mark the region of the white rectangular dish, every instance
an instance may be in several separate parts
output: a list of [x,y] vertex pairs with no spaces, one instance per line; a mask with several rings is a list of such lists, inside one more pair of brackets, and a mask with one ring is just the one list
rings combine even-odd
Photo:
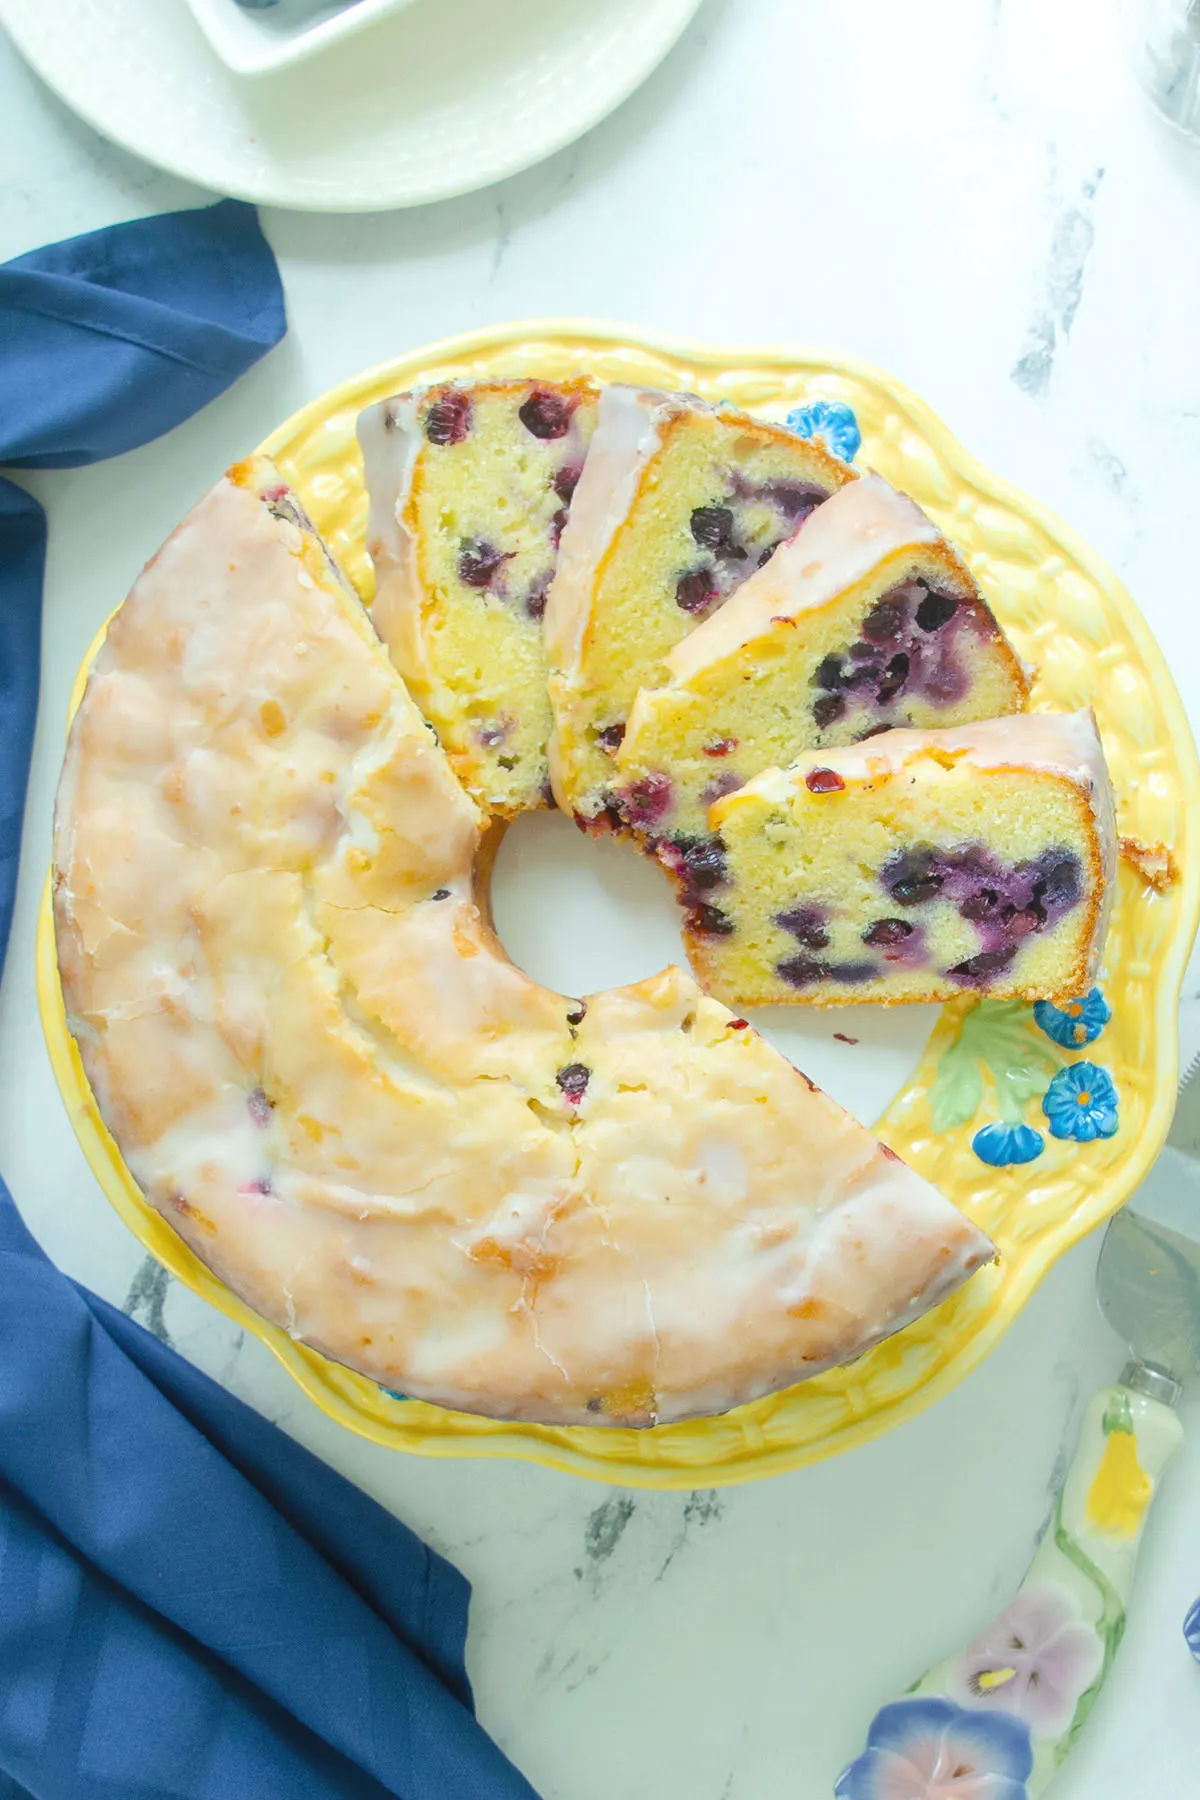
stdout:
[[411,4],[413,0],[274,0],[243,6],[236,0],[186,0],[192,12],[218,56],[238,75],[255,76],[283,69],[350,36],[372,22]]

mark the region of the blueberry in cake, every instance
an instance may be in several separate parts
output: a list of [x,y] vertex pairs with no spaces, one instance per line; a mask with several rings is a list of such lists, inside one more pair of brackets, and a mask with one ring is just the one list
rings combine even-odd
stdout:
[[636,1427],[720,1411],[851,1358],[946,1295],[992,1254],[987,1239],[952,1205],[681,970],[581,1000],[543,989],[510,964],[488,925],[486,813],[463,789],[363,612],[276,470],[259,458],[230,470],[171,536],[111,623],[72,727],[55,822],[55,930],[66,1012],[102,1116],[147,1199],[223,1282],[289,1334],[396,1391],[501,1418]]
[[962,994],[1061,999],[1086,991],[1095,973],[1107,923],[1116,856],[1113,800],[1102,749],[1090,712],[1069,715],[1024,714],[945,731],[892,731],[853,747],[807,752],[785,770],[769,769],[711,808],[709,823],[721,842],[718,877],[695,890],[686,935],[693,965],[705,987],[731,1004],[942,1001]]
[[785,764],[808,748],[842,746],[897,726],[945,727],[1015,712],[1026,704],[1027,676],[962,561],[917,505],[872,474],[841,488],[823,504],[717,612],[666,656],[667,681],[637,694],[616,756],[616,803],[627,823],[675,868],[682,853],[707,854],[709,807],[766,767]]
[[[558,804],[584,826],[622,826],[614,802],[617,758],[638,690],[666,679],[671,649],[705,623],[825,498],[854,478],[854,472],[818,444],[729,408],[713,406],[694,398],[613,385],[601,395],[597,427],[563,540],[545,617],[554,728],[551,746],[551,777]],[[652,825],[657,793],[649,791],[642,807]]]
[[378,583],[372,612],[377,628],[463,785],[488,812],[505,816],[549,803],[546,745],[551,723],[542,622],[560,543],[595,424],[597,389],[588,379],[562,383],[510,380],[441,385],[394,397],[366,410],[358,424],[370,502],[369,544]]

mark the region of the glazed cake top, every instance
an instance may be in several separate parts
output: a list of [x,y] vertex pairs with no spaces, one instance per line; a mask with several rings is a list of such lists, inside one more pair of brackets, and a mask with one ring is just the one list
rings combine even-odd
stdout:
[[905,550],[939,548],[947,556],[947,575],[971,589],[970,578],[933,524],[917,504],[876,475],[866,475],[840,489],[813,511],[792,538],[777,547],[769,561],[737,589],[720,610],[672,648],[667,660],[673,681],[685,683],[702,668],[735,654],[740,648],[769,633],[781,618],[793,619],[822,607]]
[[197,1255],[252,1306],[295,1336],[391,1388],[453,1407],[542,1422],[643,1425],[722,1410],[855,1355],[947,1293],[991,1253],[986,1239],[932,1188],[679,970],[583,1002],[537,986],[503,956],[475,888],[483,822],[393,670],[366,617],[272,467],[258,460],[230,471],[167,541],[112,622],[72,728],[55,829],[55,916],[66,1011],[101,1111],[135,1179]]
[[1088,708],[1072,714],[1031,712],[934,731],[894,729],[858,744],[805,753],[787,769],[766,770],[714,807],[711,817],[716,828],[725,812],[745,795],[781,801],[815,765],[834,762],[843,778],[866,780],[898,774],[915,758],[934,756],[939,761],[965,764],[982,769],[1034,769],[1057,775],[1092,794],[1107,837],[1115,844],[1115,832],[1107,802],[1111,795],[1107,766],[1092,710]]

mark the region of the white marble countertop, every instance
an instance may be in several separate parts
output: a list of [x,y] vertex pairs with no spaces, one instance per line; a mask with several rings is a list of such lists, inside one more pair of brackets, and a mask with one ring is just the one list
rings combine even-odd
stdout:
[[[356,1440],[319,1415],[260,1345],[156,1273],[97,1192],[55,1092],[36,1019],[31,952],[69,682],[93,630],[200,488],[299,402],[369,363],[450,332],[521,316],[588,314],[723,342],[814,342],[877,361],[924,395],[982,461],[1048,503],[1113,563],[1141,602],[1200,724],[1200,618],[1194,600],[1200,473],[1200,155],[1160,126],[1134,87],[1112,0],[917,0],[820,7],[805,0],[707,0],[686,38],[640,94],[577,146],[491,192],[401,215],[337,218],[268,213],[264,223],[282,262],[293,327],[287,342],[209,411],[147,450],[89,470],[36,477],[51,516],[43,692],[16,925],[0,1002],[0,1168],[49,1253],[376,1495],[461,1566],[476,1586],[469,1657],[483,1720],[548,1800],[824,1800],[877,1705],[974,1632],[1009,1595],[1026,1565],[1089,1390],[1117,1374],[1122,1352],[1094,1306],[1094,1240],[1062,1260],[989,1362],[939,1405],[876,1443],[807,1471],[713,1494],[623,1493],[516,1463],[408,1459]],[[1190,1437],[1152,1518],[1125,1645],[1095,1714],[1053,1792],[1062,1800],[1128,1800],[1195,1793],[1200,1762],[1200,1680],[1179,1628],[1200,1586],[1200,1406],[1183,1406]],[[119,219],[206,198],[104,144],[62,109],[0,41],[0,258]]]

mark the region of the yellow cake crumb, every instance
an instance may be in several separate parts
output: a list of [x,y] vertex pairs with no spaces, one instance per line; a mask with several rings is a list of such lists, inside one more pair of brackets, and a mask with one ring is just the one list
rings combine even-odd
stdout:
[[507,817],[549,803],[547,744],[551,723],[542,621],[561,536],[594,427],[597,390],[589,380],[566,383],[503,381],[444,385],[383,402],[363,416],[359,426],[371,504],[369,544],[378,579],[372,616],[412,694],[436,732],[458,778],[487,812]]
[[786,771],[770,770],[712,807],[707,820],[721,847],[720,878],[694,897],[687,935],[693,965],[709,990],[730,1004],[942,1001],[961,994],[1060,999],[1085,991],[1094,973],[1112,886],[1115,851],[1111,792],[1090,714],[1063,718],[1025,714],[944,733],[890,732],[853,749],[807,753]]
[[555,724],[550,769],[558,804],[584,821],[604,820],[613,794],[616,752],[639,690],[667,679],[666,659],[673,646],[703,623],[824,498],[855,476],[847,465],[785,429],[679,395],[669,396],[611,387],[602,397],[595,446],[583,476],[547,611],[547,643]]

